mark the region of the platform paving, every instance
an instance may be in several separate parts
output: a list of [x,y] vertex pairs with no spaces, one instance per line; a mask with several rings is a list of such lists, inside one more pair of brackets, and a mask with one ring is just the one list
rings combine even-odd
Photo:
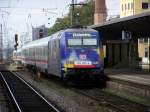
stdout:
[[150,72],[148,71],[135,70],[127,69],[107,69],[105,70],[105,74],[107,74],[110,78],[114,78],[127,81],[131,81],[132,82],[141,84],[150,86]]

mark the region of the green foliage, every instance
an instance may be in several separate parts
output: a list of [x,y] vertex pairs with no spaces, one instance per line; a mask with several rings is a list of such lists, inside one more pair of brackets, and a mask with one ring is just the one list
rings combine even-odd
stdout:
[[50,35],[62,29],[68,28],[70,25],[71,24],[69,19],[71,18],[67,17],[64,17],[66,18],[58,18],[55,23],[53,27],[51,27],[49,31],[49,35]]
[[[77,24],[85,26],[92,25],[93,23],[94,6],[93,0],[86,0],[86,5],[80,6],[76,6],[74,12],[74,20],[75,24]],[[53,26],[54,27],[51,27],[49,31],[49,35],[50,35],[62,29],[63,29],[67,28],[71,26],[71,17],[72,9],[71,7],[67,16],[63,18],[58,18]],[[79,14],[77,17],[77,13]]]
[[93,17],[94,13],[94,5],[93,0],[92,1],[88,1],[87,5],[80,8],[79,10],[80,12],[79,11],[80,15],[79,20],[82,25],[85,26],[92,25],[94,21],[93,20],[94,15]]

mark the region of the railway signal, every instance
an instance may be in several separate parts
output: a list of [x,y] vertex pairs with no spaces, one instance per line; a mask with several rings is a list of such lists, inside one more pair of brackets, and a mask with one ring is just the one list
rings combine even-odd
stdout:
[[18,42],[18,34],[15,34],[15,45],[14,46],[15,50],[17,50]]

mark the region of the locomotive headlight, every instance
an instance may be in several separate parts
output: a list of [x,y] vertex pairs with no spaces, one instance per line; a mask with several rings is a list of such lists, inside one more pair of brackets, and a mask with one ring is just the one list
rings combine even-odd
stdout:
[[66,60],[64,65],[66,69],[67,68],[73,68],[74,66],[74,61]]
[[74,64],[74,61],[68,60],[67,59],[66,64]]
[[99,64],[99,62],[98,61],[94,61],[94,62],[91,63],[93,64]]

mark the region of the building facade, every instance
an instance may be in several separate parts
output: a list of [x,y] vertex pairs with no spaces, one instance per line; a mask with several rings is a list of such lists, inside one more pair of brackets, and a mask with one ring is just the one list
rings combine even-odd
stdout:
[[123,17],[130,16],[136,14],[142,13],[148,11],[149,11],[150,7],[150,0],[120,0],[120,17],[122,18]]
[[149,42],[150,44],[150,39],[148,38],[141,38],[139,39],[138,40],[138,49],[139,57],[143,58],[142,59],[143,64],[148,64],[149,62],[149,52],[150,46]]
[[48,35],[48,33],[49,29],[44,26],[46,25],[44,25],[34,28],[32,28],[32,39],[33,41],[41,38],[49,36]]
[[[150,0],[120,0],[120,18],[121,18],[133,15],[142,13],[148,11],[150,11]],[[138,53],[140,58],[142,58],[142,63],[145,64],[149,63],[149,53],[150,49],[149,51],[150,47],[150,38],[146,37],[144,38],[142,38],[138,39]]]

